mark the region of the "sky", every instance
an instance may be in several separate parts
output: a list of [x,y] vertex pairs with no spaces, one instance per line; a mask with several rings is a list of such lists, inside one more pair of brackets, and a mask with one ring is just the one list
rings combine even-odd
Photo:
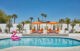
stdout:
[[17,14],[18,18],[16,20],[17,23],[19,23],[23,21],[30,20],[29,18],[32,17],[35,19],[32,21],[36,21],[38,16],[39,17],[40,17],[41,20],[42,18],[41,13],[43,13],[47,14],[47,19],[46,17],[47,21],[57,21],[62,18],[65,19],[67,17],[68,17],[72,20],[73,19],[80,19],[80,0],[0,0],[0,9],[4,11],[7,15]]

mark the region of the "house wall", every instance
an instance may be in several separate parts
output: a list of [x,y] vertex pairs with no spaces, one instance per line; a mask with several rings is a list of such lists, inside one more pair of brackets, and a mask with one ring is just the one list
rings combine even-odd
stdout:
[[[44,24],[42,24],[40,25],[40,29],[43,28],[44,30],[47,25],[49,30],[49,28],[53,29],[53,25],[46,24],[48,25]],[[6,24],[0,24],[0,28],[2,29],[2,32],[5,32],[5,29],[7,29]],[[13,28],[12,26],[10,32],[12,32],[14,30],[18,29],[17,26],[19,24],[13,24]],[[30,30],[30,24],[25,24],[24,27],[25,30]],[[76,26],[74,28],[76,31],[80,31],[80,25],[78,24],[76,24]],[[67,28],[67,25],[65,24],[64,23],[62,29],[64,32],[65,28]],[[32,25],[32,28],[36,27],[35,28],[37,31],[37,25]],[[73,26],[69,25],[69,32],[72,28],[72,27]],[[55,26],[57,30],[57,25],[55,25]],[[59,28],[61,28],[61,25],[59,25]],[[38,26],[39,26],[39,25],[38,24]]]

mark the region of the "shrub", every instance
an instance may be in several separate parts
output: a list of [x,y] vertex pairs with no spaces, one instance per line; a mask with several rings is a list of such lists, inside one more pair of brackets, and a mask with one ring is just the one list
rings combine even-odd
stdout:
[[68,29],[69,28],[65,28],[66,32]]
[[75,33],[80,33],[80,32],[76,31]]
[[8,33],[8,31],[9,30],[5,29],[5,32]]
[[19,31],[20,32],[22,28],[22,25],[20,24],[18,24],[17,27]]
[[14,25],[10,24],[6,24],[6,28],[7,27],[9,32],[10,32],[10,28]]
[[0,32],[2,32],[2,29],[0,27]]

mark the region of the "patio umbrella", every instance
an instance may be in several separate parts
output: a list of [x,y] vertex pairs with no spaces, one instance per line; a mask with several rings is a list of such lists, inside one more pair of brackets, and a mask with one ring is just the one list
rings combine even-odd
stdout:
[[37,24],[37,28],[38,30],[38,25],[43,24],[42,22],[38,21],[31,23],[33,24]]
[[57,22],[48,22],[50,23],[46,23],[49,24],[60,24]]
[[50,23],[46,23],[49,24],[60,24],[57,22],[48,22]]

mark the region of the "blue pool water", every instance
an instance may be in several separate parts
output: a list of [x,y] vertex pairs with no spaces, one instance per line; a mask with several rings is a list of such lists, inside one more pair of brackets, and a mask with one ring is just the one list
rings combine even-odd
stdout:
[[58,37],[22,37],[20,40],[16,41],[14,41],[9,38],[4,39],[0,39],[0,49],[9,48],[9,47],[22,46],[34,46],[47,47],[67,47],[80,46],[80,41],[75,39],[66,38]]

